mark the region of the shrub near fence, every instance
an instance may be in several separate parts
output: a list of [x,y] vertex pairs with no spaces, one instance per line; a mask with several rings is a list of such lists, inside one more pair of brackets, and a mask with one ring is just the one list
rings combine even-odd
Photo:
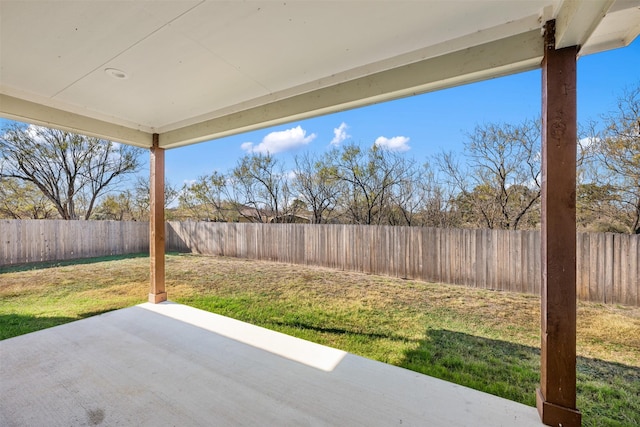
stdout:
[[[319,266],[435,282],[458,284],[479,288],[539,294],[541,281],[540,242],[540,231],[481,230],[349,225],[262,224],[185,222],[169,222],[167,229],[167,247],[171,250]],[[640,236],[606,233],[577,233],[577,295],[582,300],[640,306]]]
[[149,252],[149,222],[91,221],[40,220],[0,220],[0,265],[7,265],[51,261],[55,261],[145,252]]

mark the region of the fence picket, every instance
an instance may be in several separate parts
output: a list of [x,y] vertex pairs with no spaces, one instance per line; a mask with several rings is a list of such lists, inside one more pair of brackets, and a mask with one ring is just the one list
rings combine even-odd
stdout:
[[[536,231],[468,230],[352,225],[269,224],[172,222],[166,224],[167,251],[181,251],[322,266],[339,269],[429,281],[457,284],[486,289],[505,290],[537,294],[540,290],[540,234]],[[149,251],[149,224],[144,222],[34,220],[0,220],[0,266],[33,262],[61,260],[119,254]],[[640,236],[605,233],[579,233],[576,237],[576,263],[577,297],[582,300],[640,306]]]

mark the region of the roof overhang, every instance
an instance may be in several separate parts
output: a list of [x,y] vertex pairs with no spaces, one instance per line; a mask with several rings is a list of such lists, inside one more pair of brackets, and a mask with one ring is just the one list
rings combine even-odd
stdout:
[[348,2],[301,1],[275,2],[196,1],[187,0],[160,2],[1,1],[0,8],[0,116],[65,129],[143,147],[152,146],[152,134],[158,133],[160,147],[172,148],[300,119],[538,68],[543,55],[542,25],[549,19],[556,19],[556,48],[579,45],[583,55],[627,45],[640,33],[640,0],[416,1],[370,1]]

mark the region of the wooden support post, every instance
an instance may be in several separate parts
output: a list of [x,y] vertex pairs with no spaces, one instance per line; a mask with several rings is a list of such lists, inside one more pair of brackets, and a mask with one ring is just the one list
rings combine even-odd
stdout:
[[165,289],[165,235],[164,212],[164,150],[158,146],[158,134],[153,134],[153,145],[150,151],[150,285],[149,302],[154,303],[159,303],[167,300],[167,295]]
[[581,425],[581,414],[576,408],[576,200],[576,150],[577,146],[576,101],[576,69],[577,47],[570,47],[556,50],[554,37],[555,31],[555,21],[548,21],[545,27],[545,52],[542,64],[542,200],[541,235],[542,275],[541,298],[541,383],[537,393],[537,408],[543,423],[548,425],[568,427]]

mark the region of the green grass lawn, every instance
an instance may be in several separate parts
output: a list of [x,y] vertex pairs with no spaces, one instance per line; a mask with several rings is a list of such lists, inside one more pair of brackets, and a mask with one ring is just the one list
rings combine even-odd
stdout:
[[[224,315],[481,390],[533,406],[539,378],[539,297],[487,291],[301,266],[224,258],[172,254],[167,257],[167,289],[171,300]],[[0,269],[0,339],[10,337],[145,301],[148,290],[148,257],[118,257],[72,263]],[[582,410],[584,426],[635,426],[640,424],[640,309],[579,302],[578,315],[578,407]]]

